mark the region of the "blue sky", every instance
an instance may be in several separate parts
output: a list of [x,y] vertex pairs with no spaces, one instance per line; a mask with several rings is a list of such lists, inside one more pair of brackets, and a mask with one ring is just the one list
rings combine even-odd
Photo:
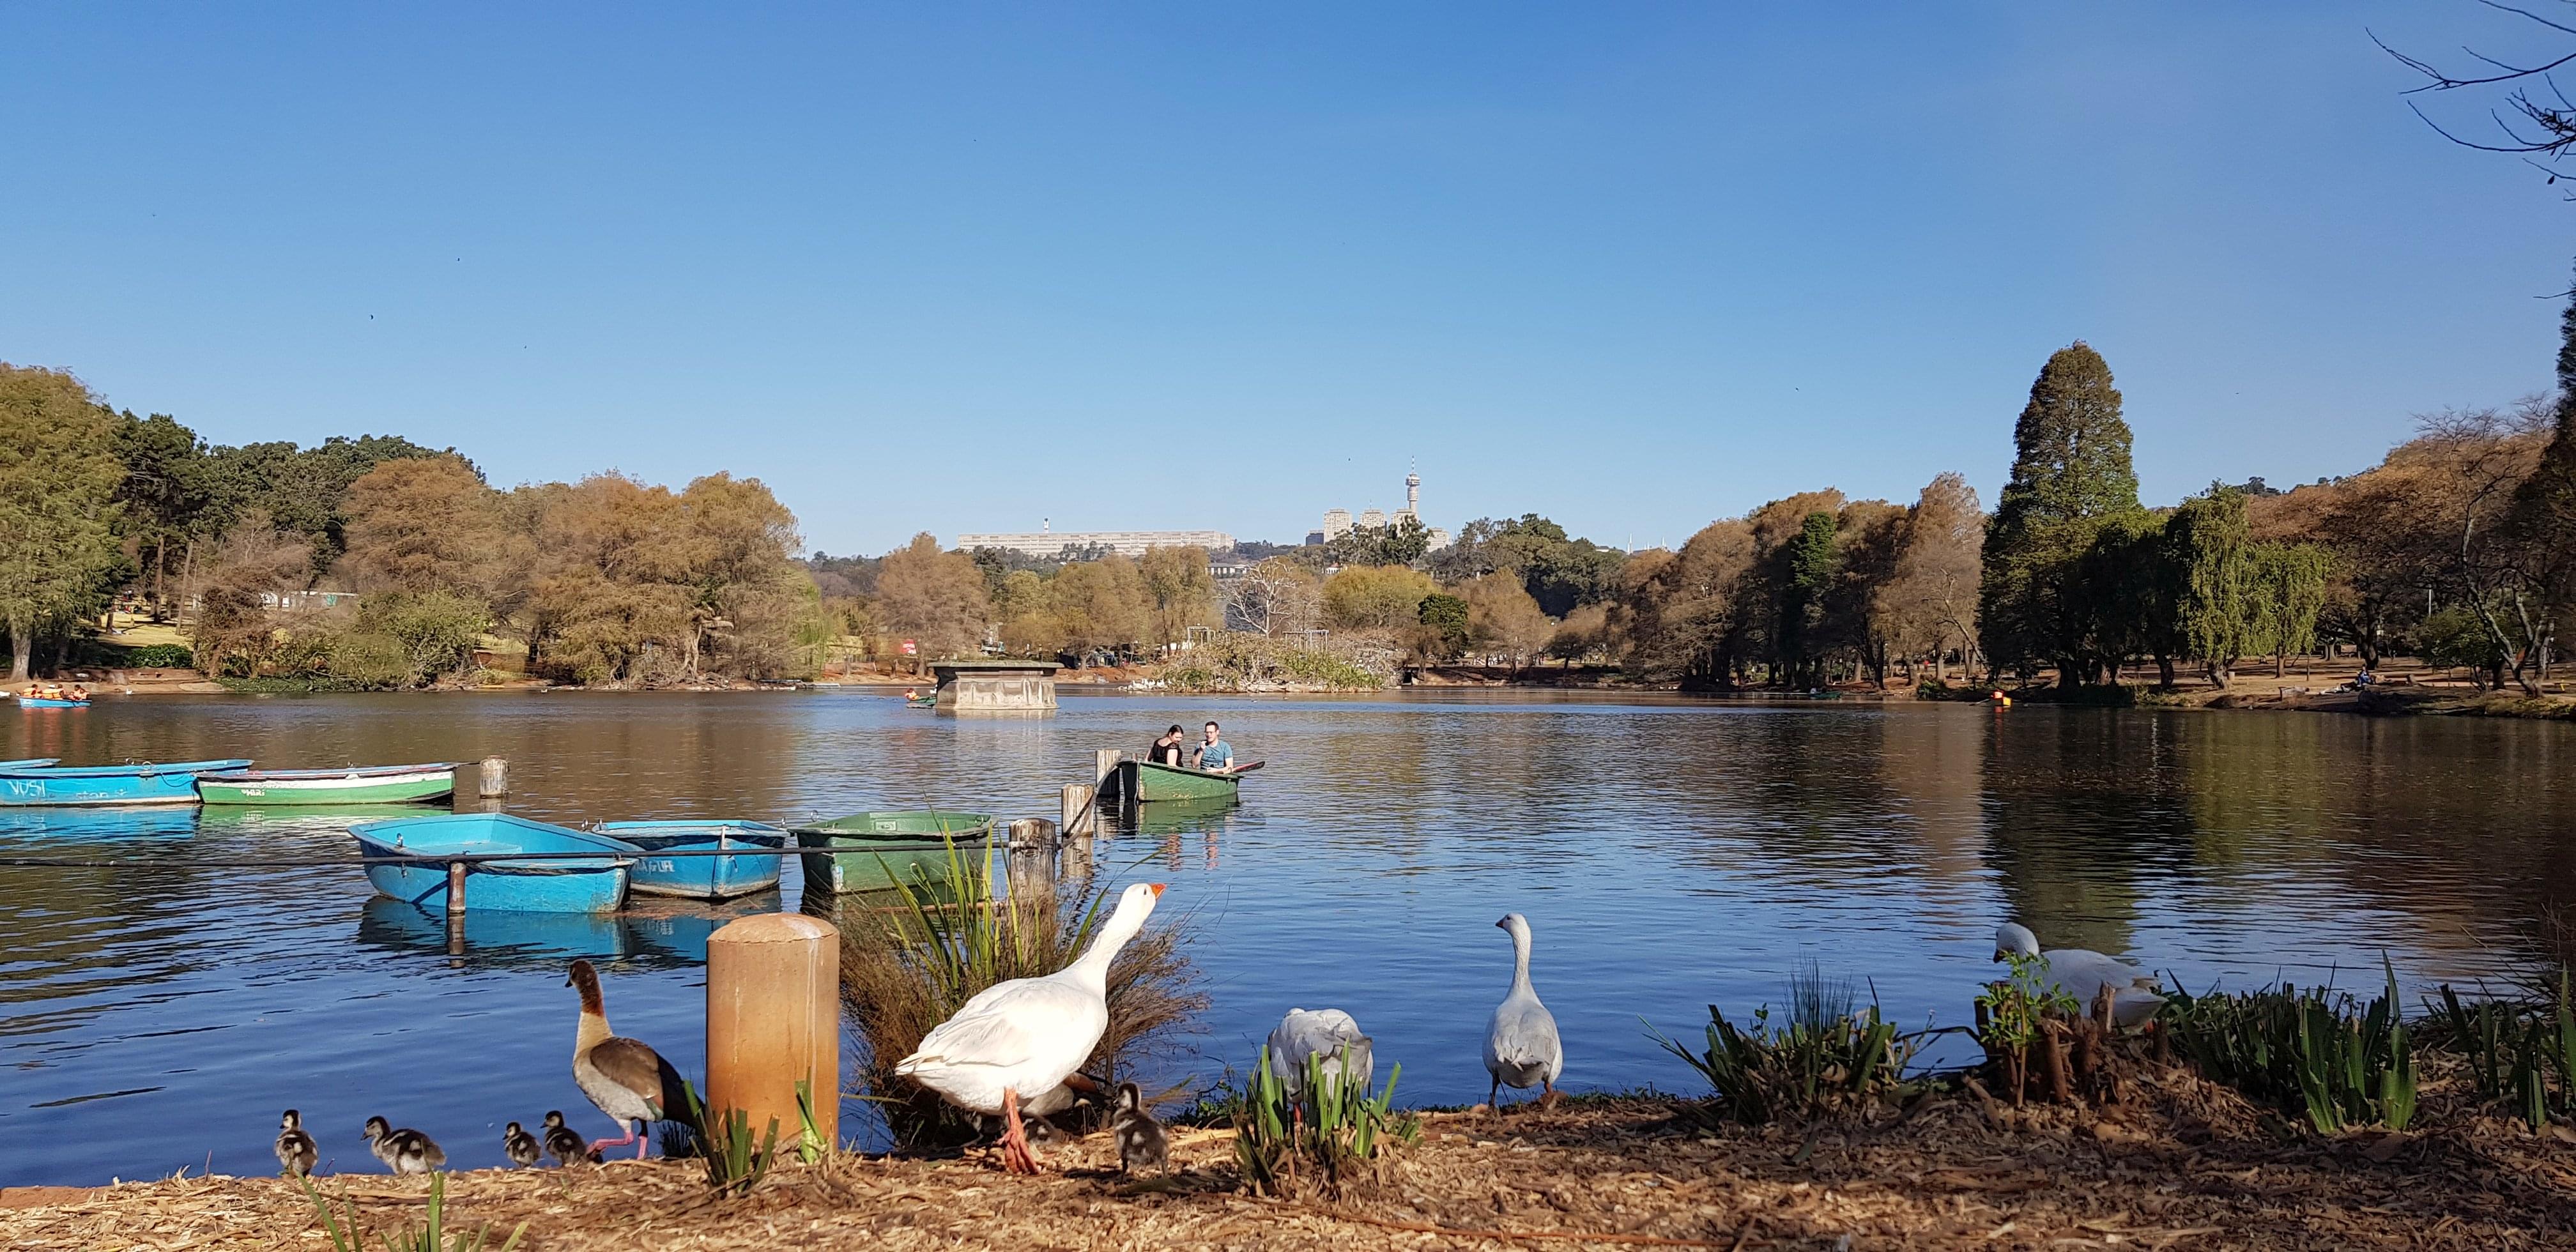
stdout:
[[1395,506],[1407,460],[1419,461],[1432,522],[1537,510],[1610,544],[1675,543],[1706,522],[1801,488],[1907,500],[1937,470],[1963,470],[1991,504],[2029,380],[2049,351],[2080,336],[2105,352],[2122,384],[2150,503],[2255,473],[2281,483],[2366,467],[2426,409],[2503,402],[2548,385],[2576,209],[2515,160],[2451,147],[2405,111],[2406,72],[2369,43],[2511,52],[2546,45],[2470,0],[2424,4],[1735,6],[1030,4],[867,7],[11,5],[0,104],[13,146],[0,359],[73,368],[117,406],[172,413],[218,442],[382,432],[460,448],[502,485],[611,468],[671,483],[719,468],[769,481],[821,549],[880,552],[920,530],[1206,526],[1293,542],[1326,506]]

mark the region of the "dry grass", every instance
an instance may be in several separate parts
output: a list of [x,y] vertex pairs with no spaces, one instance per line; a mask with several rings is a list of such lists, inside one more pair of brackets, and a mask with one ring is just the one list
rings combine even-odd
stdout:
[[[879,920],[877,931],[845,927],[841,957],[843,1007],[865,1046],[855,1073],[861,1094],[876,1102],[897,1145],[913,1150],[955,1147],[981,1133],[975,1121],[894,1072],[894,1064],[976,993],[1004,980],[1047,975],[1062,969],[1087,945],[1109,898],[1102,886],[1088,882],[1068,897],[1048,893],[994,902],[985,887],[980,862],[942,892],[962,905],[862,914]],[[1208,1002],[1183,946],[1184,922],[1167,922],[1142,933],[1114,959],[1108,981],[1109,1027],[1083,1069],[1112,1083],[1138,1079],[1157,1062],[1176,1057]]]
[[[1553,1112],[1431,1114],[1421,1143],[1397,1153],[1381,1183],[1335,1207],[1247,1199],[1237,1193],[1228,1133],[1176,1132],[1172,1176],[1120,1178],[1105,1134],[1048,1154],[1051,1173],[1031,1180],[1003,1176],[978,1161],[837,1158],[814,1168],[787,1166],[748,1198],[712,1199],[690,1162],[454,1175],[447,1190],[454,1221],[508,1228],[526,1220],[528,1249],[991,1248],[1117,1249],[1238,1248],[1428,1249],[1683,1246],[1754,1249],[2533,1248],[2576,1246],[2576,1148],[2455,1107],[2432,1132],[2320,1139],[2288,1130],[2232,1093],[2171,1068],[2142,1073],[2128,1102],[2115,1110],[1989,1108],[1971,1097],[1928,1097],[1907,1116],[1799,1127],[1705,1129],[1697,1107],[1665,1099],[1574,1099]],[[146,1247],[233,1250],[325,1247],[308,1203],[283,1179],[187,1179],[32,1197],[31,1208],[0,1191],[0,1247],[43,1249]],[[367,1176],[323,1180],[355,1197],[370,1219],[416,1215],[426,1189],[420,1180]]]

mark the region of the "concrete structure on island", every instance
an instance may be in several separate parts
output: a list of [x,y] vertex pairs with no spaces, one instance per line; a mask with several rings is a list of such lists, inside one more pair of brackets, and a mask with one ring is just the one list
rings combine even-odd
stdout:
[[1015,659],[933,661],[930,666],[937,680],[935,706],[958,712],[1053,712],[1057,707],[1054,675],[1060,667],[1056,662]]
[[1041,558],[1055,558],[1068,547],[1084,550],[1098,548],[1135,558],[1156,547],[1199,547],[1215,554],[1235,547],[1233,535],[1215,530],[1182,530],[1160,531],[1136,530],[1055,532],[1043,526],[1040,532],[965,533],[957,536],[956,548],[970,551],[978,548],[995,548]]

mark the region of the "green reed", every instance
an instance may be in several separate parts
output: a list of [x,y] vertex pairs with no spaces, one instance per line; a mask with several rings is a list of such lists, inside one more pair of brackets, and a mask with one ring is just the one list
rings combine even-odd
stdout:
[[1391,1139],[1410,1144],[1420,1132],[1418,1118],[1392,1114],[1392,1101],[1402,1065],[1394,1066],[1382,1091],[1370,1096],[1365,1078],[1351,1071],[1347,1046],[1341,1052],[1338,1070],[1326,1070],[1327,1057],[1312,1054],[1304,1060],[1304,1094],[1293,1101],[1275,1072],[1268,1047],[1262,1047],[1240,1104],[1232,1110],[1238,1168],[1247,1185],[1258,1195],[1290,1196],[1306,1181],[1331,1196],[1376,1167]]

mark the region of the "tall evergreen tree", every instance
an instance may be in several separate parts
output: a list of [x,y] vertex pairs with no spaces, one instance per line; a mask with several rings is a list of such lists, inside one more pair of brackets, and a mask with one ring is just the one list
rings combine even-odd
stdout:
[[2121,415],[2121,397],[2105,359],[2080,340],[2052,354],[2039,373],[2015,428],[2016,461],[1988,527],[1980,603],[1981,633],[1992,663],[2030,671],[2043,661],[2057,666],[2061,686],[2071,687],[2096,677],[2109,659],[2078,585],[2083,557],[2106,521],[2139,511],[2129,429]]
[[2516,520],[2538,551],[2555,552],[2557,559],[2541,572],[2546,596],[2561,614],[2576,605],[2576,292],[2572,292],[2568,305],[2562,312],[2562,341],[2556,364],[2557,390],[2554,432],[2534,473],[2518,488]]

